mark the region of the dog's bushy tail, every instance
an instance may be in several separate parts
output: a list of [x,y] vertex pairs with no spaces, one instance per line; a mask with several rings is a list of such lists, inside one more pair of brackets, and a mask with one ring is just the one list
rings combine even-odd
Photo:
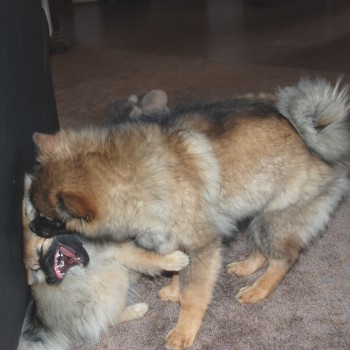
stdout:
[[335,86],[322,79],[317,79],[314,81],[304,78],[296,86],[288,87],[281,89],[277,92],[277,100],[276,105],[280,113],[288,119],[292,124],[309,148],[321,158],[327,162],[335,166],[348,165],[350,162],[350,120],[349,116],[350,106],[348,91],[348,86],[341,88],[339,78]]

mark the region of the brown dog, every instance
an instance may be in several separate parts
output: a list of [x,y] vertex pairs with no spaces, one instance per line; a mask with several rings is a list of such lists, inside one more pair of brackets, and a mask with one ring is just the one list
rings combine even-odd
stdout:
[[155,116],[142,116],[138,119],[124,122],[112,128],[61,131],[54,135],[34,134],[34,140],[39,149],[38,162],[30,194],[33,204],[40,214],[32,224],[33,230],[44,236],[56,235],[67,229],[97,239],[109,238],[117,241],[133,237],[140,246],[165,254],[179,248],[191,256],[191,264],[173,278],[173,283],[158,294],[164,300],[179,301],[181,307],[178,322],[165,338],[168,349],[182,349],[192,345],[210,301],[220,265],[220,243],[222,236],[232,233],[237,221],[252,216],[249,232],[252,243],[252,254],[243,262],[230,264],[227,272],[239,275],[249,274],[268,263],[267,271],[252,285],[239,292],[236,298],[243,303],[255,302],[268,296],[282,279],[298,257],[300,250],[325,227],[332,212],[348,187],[347,170],[350,154],[350,131],[348,115],[349,106],[346,92],[321,80],[314,81],[303,80],[296,86],[278,92],[276,104],[247,98],[178,107],[173,112]]

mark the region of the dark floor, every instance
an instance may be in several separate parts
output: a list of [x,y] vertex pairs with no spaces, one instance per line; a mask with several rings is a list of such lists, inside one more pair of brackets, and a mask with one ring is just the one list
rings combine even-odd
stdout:
[[104,113],[106,105],[114,98],[128,96],[135,93],[141,94],[153,88],[162,88],[168,93],[171,103],[185,95],[199,95],[220,97],[259,91],[272,92],[279,86],[294,83],[303,74],[324,76],[334,82],[339,75],[344,75],[343,82],[350,82],[350,0],[281,0],[279,5],[270,7],[254,6],[251,1],[280,1],[270,0],[113,0],[109,1],[66,5],[60,13],[61,34],[70,37],[74,43],[73,47],[65,53],[52,56],[52,68],[59,115],[62,127],[98,121]]
[[62,32],[74,38],[77,45],[84,47],[99,48],[108,48],[122,52],[132,52],[142,54],[159,54],[194,57],[216,62],[229,63],[257,64],[326,71],[350,72],[350,0],[283,0],[279,6],[265,7],[251,5],[253,0],[179,0],[175,1],[163,0],[121,0],[71,5],[61,14],[61,26]]

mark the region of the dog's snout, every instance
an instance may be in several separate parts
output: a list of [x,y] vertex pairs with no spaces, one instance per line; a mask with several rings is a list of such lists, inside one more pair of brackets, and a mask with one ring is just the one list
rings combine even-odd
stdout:
[[32,232],[37,234],[40,235],[39,232],[42,231],[38,228],[40,227],[39,224],[39,218],[38,216],[32,220],[29,225],[29,227]]
[[45,238],[51,238],[58,235],[66,234],[68,231],[65,226],[65,223],[57,220],[38,215],[30,222],[29,226],[30,230],[36,234],[40,237]]
[[29,225],[30,230],[34,233],[43,238],[50,238],[55,235],[51,233],[49,229],[48,231],[46,228],[47,224],[47,220],[45,218],[38,216],[32,220]]

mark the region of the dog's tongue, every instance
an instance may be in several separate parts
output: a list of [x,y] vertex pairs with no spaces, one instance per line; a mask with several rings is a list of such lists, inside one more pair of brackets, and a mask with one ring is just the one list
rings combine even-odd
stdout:
[[62,254],[67,258],[71,258],[75,259],[76,258],[76,254],[73,252],[68,248],[61,243],[59,243],[59,249]]

